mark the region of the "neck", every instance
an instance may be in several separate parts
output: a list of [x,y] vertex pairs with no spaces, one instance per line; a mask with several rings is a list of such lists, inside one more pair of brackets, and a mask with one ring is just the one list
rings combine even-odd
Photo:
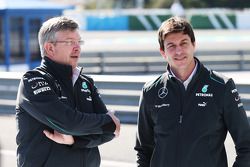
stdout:
[[187,80],[192,73],[195,67],[195,60],[193,60],[189,66],[187,68],[179,69],[175,70],[177,69],[172,69],[171,67],[171,69],[175,76],[183,82]]
[[182,81],[183,82],[188,79],[188,78],[191,74],[192,72],[187,73],[186,71],[179,71],[177,72],[173,71],[173,72],[176,76],[176,77]]

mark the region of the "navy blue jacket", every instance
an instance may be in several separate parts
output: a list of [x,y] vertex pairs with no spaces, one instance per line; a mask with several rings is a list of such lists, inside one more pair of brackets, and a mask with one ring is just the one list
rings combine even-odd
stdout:
[[[24,74],[21,80],[17,96],[16,115],[17,125],[18,131],[16,141],[18,146],[17,151],[17,167],[66,167],[100,167],[100,154],[97,146],[113,139],[114,135],[115,125],[110,116],[106,114],[107,110],[101,99],[92,79],[86,76],[81,73],[73,87],[71,76],[72,76],[72,70],[71,66],[56,63],[45,57],[41,64],[41,66]],[[55,130],[61,133],[72,135],[76,143],[70,146],[56,143],[47,138],[42,132],[46,129],[51,131]]]
[[224,143],[228,130],[235,144],[237,155],[236,159],[234,163],[234,167],[250,167],[250,128],[247,117],[233,80],[225,77],[218,73],[205,68],[197,59],[198,67],[196,73],[189,84],[186,90],[181,82],[177,79],[168,71],[153,81],[145,84],[140,101],[140,108],[138,122],[138,131],[135,149],[137,152],[137,162],[139,167],[228,167],[227,158]]

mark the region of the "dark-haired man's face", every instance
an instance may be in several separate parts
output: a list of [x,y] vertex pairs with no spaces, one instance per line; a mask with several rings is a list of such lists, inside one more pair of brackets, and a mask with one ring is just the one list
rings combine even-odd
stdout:
[[190,37],[182,32],[177,32],[179,33],[174,33],[168,34],[165,38],[164,42],[164,46],[165,50],[163,52],[162,50],[160,51],[162,56],[164,57],[170,66],[172,70],[176,71],[181,70],[188,70],[194,66],[194,57],[195,47],[195,43],[192,43]]

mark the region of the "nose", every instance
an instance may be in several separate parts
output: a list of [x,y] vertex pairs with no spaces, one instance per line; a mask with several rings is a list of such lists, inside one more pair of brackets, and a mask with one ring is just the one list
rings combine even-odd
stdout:
[[73,51],[76,53],[77,52],[81,52],[81,47],[78,43],[78,45],[76,45],[73,47]]
[[82,45],[77,41],[75,41],[72,45],[75,47],[80,47]]
[[182,49],[181,46],[176,46],[176,54],[179,55],[182,53]]

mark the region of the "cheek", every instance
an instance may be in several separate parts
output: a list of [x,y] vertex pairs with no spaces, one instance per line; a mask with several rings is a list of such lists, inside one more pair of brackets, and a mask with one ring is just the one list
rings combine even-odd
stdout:
[[70,54],[69,50],[64,50],[62,49],[60,53],[62,58],[65,59],[69,59],[70,55]]
[[192,54],[195,52],[195,46],[190,46],[188,50],[189,53]]
[[173,58],[173,53],[169,53],[169,52],[164,55],[166,55],[165,59],[169,61],[171,61]]
[[59,61],[66,63],[69,62],[69,57],[70,57],[66,50],[64,51],[60,51],[58,54]]
[[168,56],[166,56],[170,53],[167,53],[161,50],[160,52],[162,57],[166,60],[168,60]]
[[194,49],[190,49],[187,53],[191,56],[195,55],[194,54]]

